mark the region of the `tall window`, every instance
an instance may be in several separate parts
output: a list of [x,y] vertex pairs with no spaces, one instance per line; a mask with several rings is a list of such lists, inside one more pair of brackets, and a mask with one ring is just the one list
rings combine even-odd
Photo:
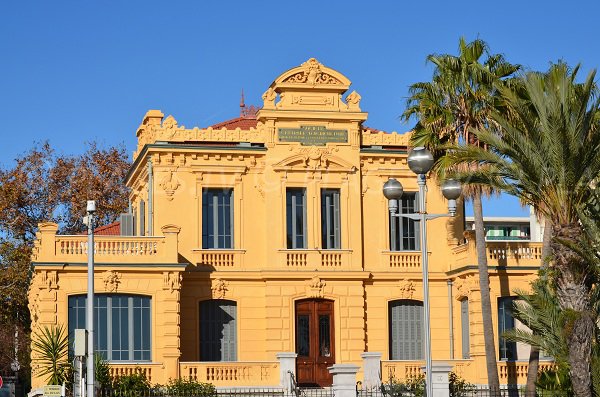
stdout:
[[[151,298],[146,296],[119,294],[96,294],[94,301],[94,343],[97,351],[108,361],[151,361],[151,323],[150,312]],[[69,335],[74,336],[74,330],[86,328],[86,307],[87,295],[75,295],[68,298],[68,319]]]
[[464,299],[460,301],[461,313],[461,323],[462,359],[470,359],[470,346],[469,331],[470,333],[469,324],[469,304],[468,299]]
[[307,247],[306,236],[307,225],[306,218],[306,190],[303,188],[288,188],[286,191],[286,212],[287,234],[287,249],[302,249]]
[[410,300],[398,300],[389,303],[389,311],[390,359],[395,360],[420,360],[424,358],[423,329],[423,324],[424,318],[422,302]]
[[340,241],[341,237],[340,224],[340,193],[339,189],[321,189],[321,224],[322,246],[323,249],[340,249],[341,245]]
[[200,304],[200,361],[237,361],[237,307],[235,302],[221,299],[203,301]]
[[203,189],[202,196],[202,248],[207,249],[233,249],[233,189],[210,189]]
[[512,297],[500,297],[498,300],[498,324],[499,346],[499,356],[501,360],[513,360],[517,359],[516,343],[506,339],[501,335],[507,330],[515,328],[515,321],[512,313],[513,303],[516,298]]
[[139,235],[143,237],[146,233],[145,232],[145,204],[144,200],[141,200],[139,206]]
[[[415,251],[420,249],[419,236],[419,225],[416,221],[406,218],[394,216],[390,216],[390,251]],[[413,213],[418,209],[417,200],[417,193],[407,193],[405,192],[399,202],[399,212],[403,214]]]

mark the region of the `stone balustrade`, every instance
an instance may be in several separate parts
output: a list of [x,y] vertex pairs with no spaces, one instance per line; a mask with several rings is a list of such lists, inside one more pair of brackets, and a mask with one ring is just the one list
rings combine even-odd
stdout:
[[[542,242],[505,241],[486,241],[486,253],[488,266],[514,267],[525,266],[540,266],[542,255]],[[477,265],[477,256],[474,238],[471,238],[466,243],[453,248],[454,259],[450,270],[468,266]]]
[[180,362],[180,374],[181,378],[210,383],[218,387],[223,386],[233,387],[236,386],[280,386],[279,362]]
[[352,250],[302,250],[279,250],[279,264],[286,269],[305,269],[336,270],[350,270],[350,261]]
[[[167,225],[161,228],[163,236],[114,236],[100,235],[94,236],[94,254],[96,263],[115,263],[130,264],[143,263],[166,264],[178,263],[178,239],[179,227],[172,225]],[[38,238],[32,254],[33,260],[38,263],[86,263],[88,255],[88,235],[57,235],[58,225],[54,223],[44,223],[39,225]]]

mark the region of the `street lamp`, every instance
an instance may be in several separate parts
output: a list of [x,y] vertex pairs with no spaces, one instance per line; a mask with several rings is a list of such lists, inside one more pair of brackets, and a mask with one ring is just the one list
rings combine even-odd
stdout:
[[423,289],[424,320],[425,338],[424,344],[426,363],[426,397],[433,397],[432,379],[431,335],[430,322],[429,290],[427,244],[427,220],[443,217],[453,217],[456,213],[456,200],[461,196],[461,184],[454,180],[446,180],[441,187],[441,192],[448,201],[448,214],[428,214],[426,210],[426,175],[435,163],[432,155],[425,147],[416,147],[409,153],[407,161],[409,167],[417,176],[417,181],[419,188],[419,212],[411,214],[404,214],[398,213],[398,200],[402,197],[403,188],[400,182],[393,178],[388,179],[383,188],[383,194],[388,200],[388,205],[391,216],[407,218],[420,222]]
[[95,393],[94,351],[94,215],[96,211],[96,203],[92,200],[88,200],[86,209],[87,215],[83,221],[88,227],[88,286],[86,312],[86,328],[88,333],[86,369],[87,367],[86,393],[87,397],[94,397]]

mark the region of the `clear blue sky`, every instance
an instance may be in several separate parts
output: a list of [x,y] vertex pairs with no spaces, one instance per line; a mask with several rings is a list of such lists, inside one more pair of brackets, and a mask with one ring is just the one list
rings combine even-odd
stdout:
[[[95,140],[108,145],[124,143],[130,152],[134,149],[136,128],[147,109],[160,109],[188,127],[209,125],[238,115],[240,90],[244,88],[247,104],[260,105],[262,93],[280,73],[313,57],[345,74],[362,97],[361,107],[370,114],[367,125],[388,131],[407,131],[410,127],[397,119],[404,108],[408,85],[430,79],[432,70],[425,63],[426,55],[432,53],[456,53],[459,37],[485,39],[493,51],[505,54],[509,61],[540,70],[546,69],[550,61],[563,59],[570,64],[582,63],[584,73],[600,66],[599,1],[531,1],[301,1],[132,1],[11,1],[3,1],[0,16],[0,163],[4,166],[32,146],[33,142],[48,140],[63,153],[79,153],[86,141]],[[483,208],[486,215],[525,215],[516,200],[504,197]]]

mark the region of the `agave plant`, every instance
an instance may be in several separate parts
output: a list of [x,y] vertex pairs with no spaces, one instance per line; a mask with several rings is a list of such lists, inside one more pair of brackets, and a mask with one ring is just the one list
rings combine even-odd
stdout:
[[41,376],[47,376],[47,383],[51,385],[60,385],[70,381],[71,367],[68,357],[68,343],[69,345],[68,333],[63,325],[49,327],[45,326],[41,331],[35,334],[32,340],[32,348],[37,358]]

